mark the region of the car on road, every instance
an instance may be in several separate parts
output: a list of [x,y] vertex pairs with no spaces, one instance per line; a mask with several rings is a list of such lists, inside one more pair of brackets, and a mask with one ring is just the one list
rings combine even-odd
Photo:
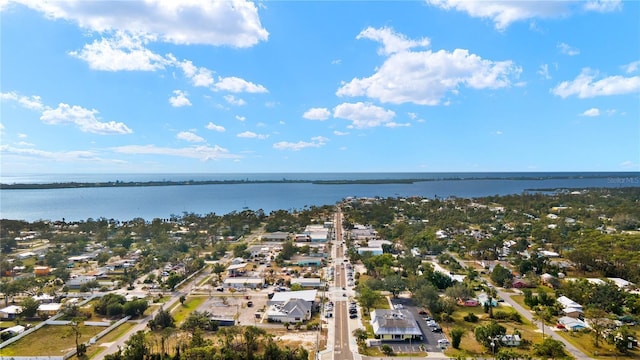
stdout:
[[253,302],[252,301],[248,301],[247,303],[247,307],[253,307]]

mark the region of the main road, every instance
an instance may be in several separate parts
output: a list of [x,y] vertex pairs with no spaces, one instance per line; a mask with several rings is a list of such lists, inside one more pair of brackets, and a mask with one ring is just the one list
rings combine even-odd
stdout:
[[[335,336],[333,354],[333,360],[354,360],[352,349],[350,349],[350,340],[352,336],[349,330],[349,324],[348,299],[346,290],[334,292],[334,294],[343,294],[334,299],[335,307]],[[335,244],[337,248],[334,267],[335,281],[335,285],[340,289],[346,289],[347,284],[346,279],[346,268],[345,264],[346,254],[345,252],[346,246],[343,245],[342,212],[339,206],[335,216],[335,221],[334,225],[336,233]]]

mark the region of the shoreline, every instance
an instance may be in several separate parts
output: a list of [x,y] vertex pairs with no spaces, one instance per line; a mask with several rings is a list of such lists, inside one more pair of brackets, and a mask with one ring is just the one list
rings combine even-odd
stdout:
[[[435,178],[391,179],[365,179],[343,180],[289,180],[285,179],[275,180],[199,180],[174,181],[170,180],[152,181],[130,181],[126,182],[118,180],[114,181],[98,182],[61,182],[39,183],[16,183],[10,184],[0,183],[0,190],[23,190],[85,188],[141,187],[181,186],[206,185],[230,185],[253,184],[274,184],[301,183],[319,185],[366,185],[395,184],[412,184],[418,182],[477,180],[475,181],[489,180],[493,181],[498,180],[512,181],[531,180],[539,181],[543,180],[560,179],[589,179],[606,178],[613,179],[618,177],[607,175],[599,175],[595,174],[591,175],[584,174],[582,175],[560,175],[540,176],[478,177],[457,177]],[[640,182],[640,177],[638,177],[636,182]],[[620,177],[629,178],[629,176],[622,176]]]

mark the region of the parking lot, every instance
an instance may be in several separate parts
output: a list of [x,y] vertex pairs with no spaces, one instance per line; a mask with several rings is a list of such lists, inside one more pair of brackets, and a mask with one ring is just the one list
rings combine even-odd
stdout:
[[419,313],[420,309],[412,304],[412,299],[399,298],[391,300],[394,305],[400,304],[414,316],[423,334],[423,341],[413,340],[410,342],[384,342],[388,345],[397,353],[408,353],[424,351],[431,352],[442,352],[443,350],[439,345],[438,340],[446,339],[446,336],[442,333],[434,333]]

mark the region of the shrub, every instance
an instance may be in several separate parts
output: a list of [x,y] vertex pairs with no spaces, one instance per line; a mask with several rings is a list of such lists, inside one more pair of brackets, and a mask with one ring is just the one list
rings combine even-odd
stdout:
[[463,320],[467,322],[475,323],[478,322],[479,318],[473,313],[469,312],[466,316],[463,317]]

